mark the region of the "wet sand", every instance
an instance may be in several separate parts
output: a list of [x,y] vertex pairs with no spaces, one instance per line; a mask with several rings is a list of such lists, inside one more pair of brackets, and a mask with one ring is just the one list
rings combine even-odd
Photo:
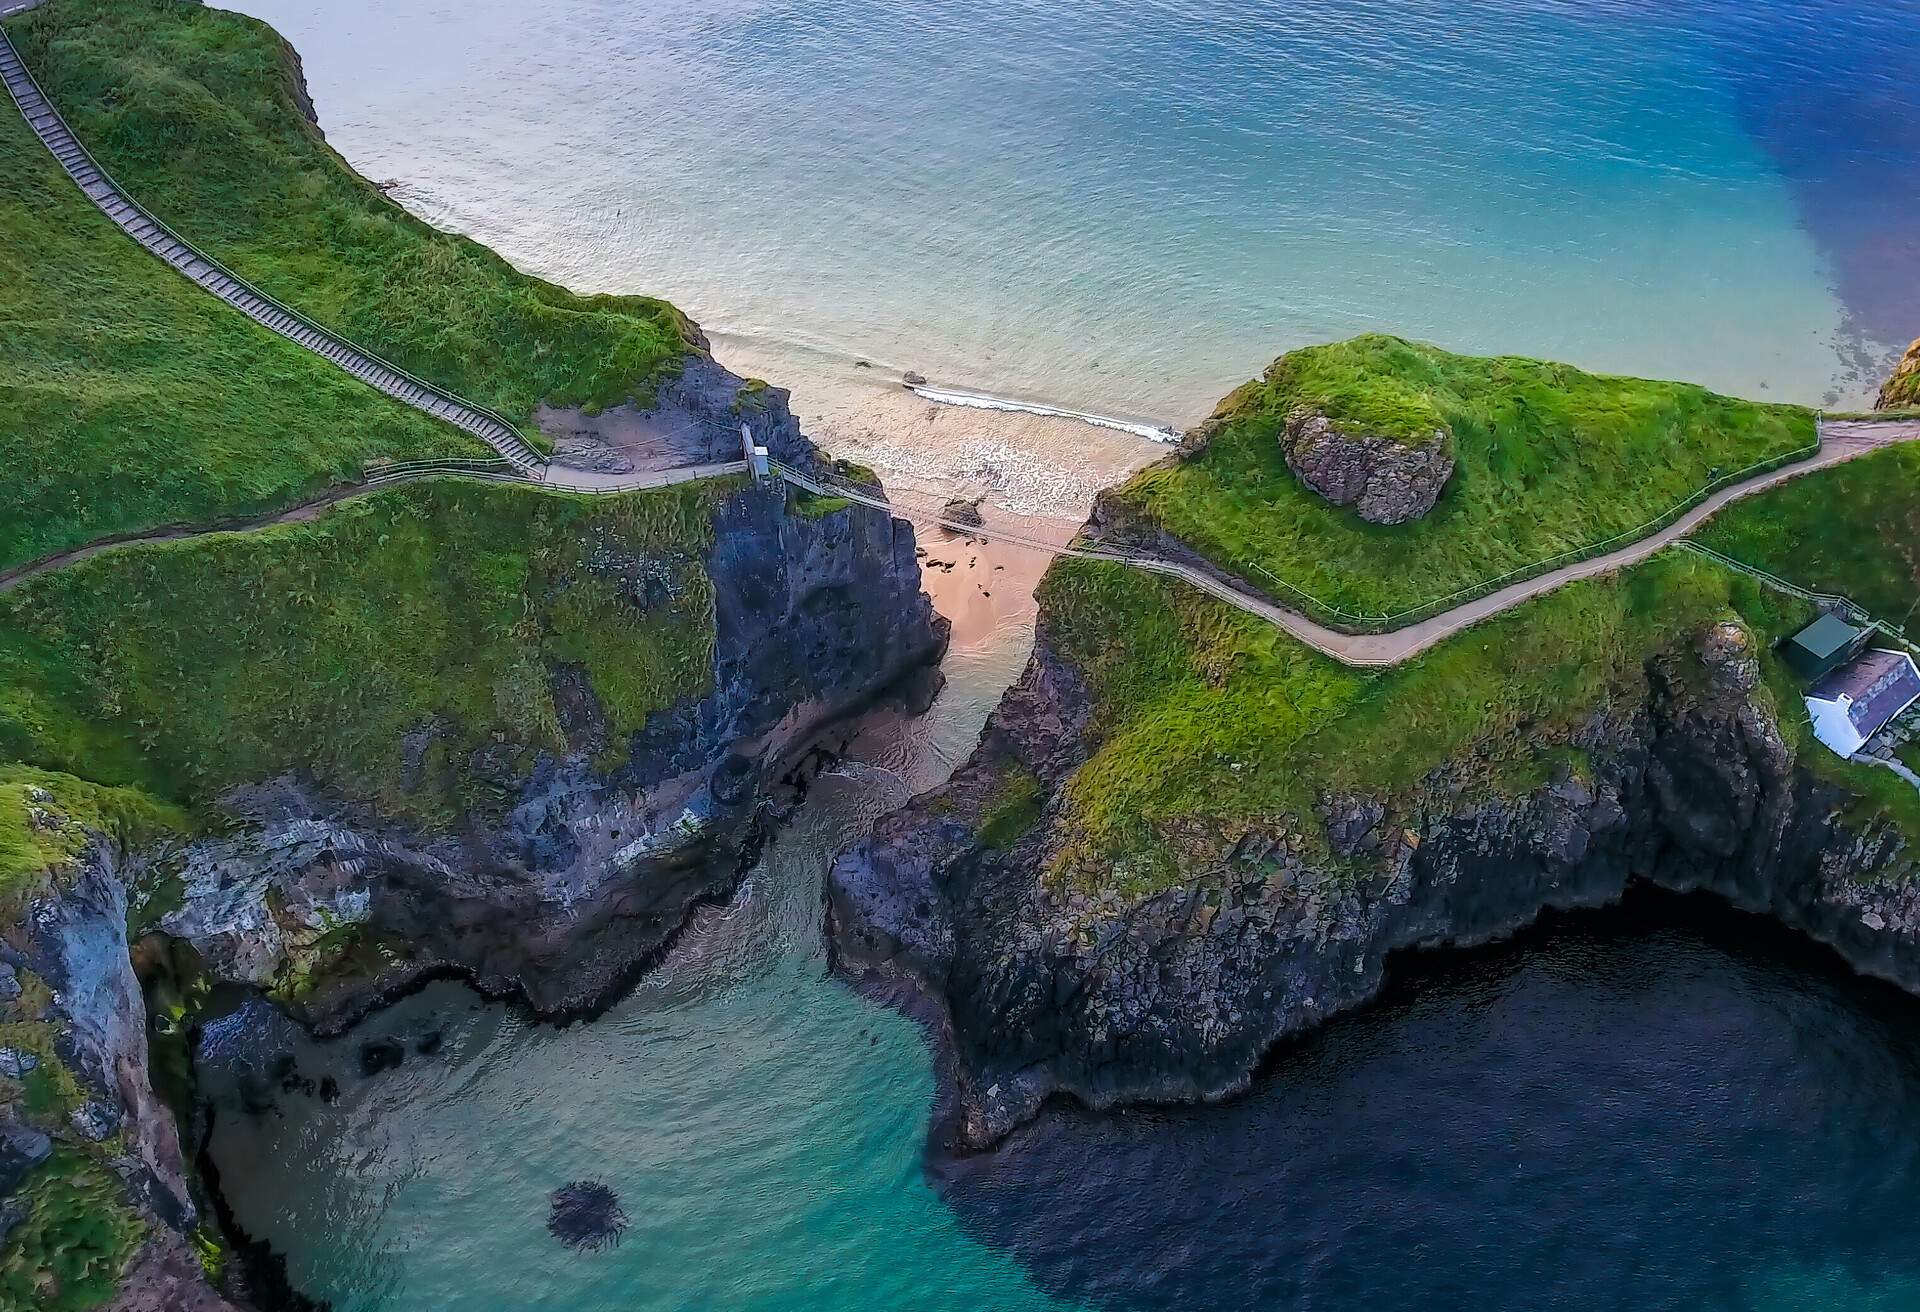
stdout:
[[1096,492],[1170,452],[1168,446],[1131,434],[1071,419],[936,403],[901,387],[901,370],[877,364],[866,368],[819,353],[757,339],[713,334],[713,354],[732,371],[790,389],[793,408],[810,438],[831,452],[873,467],[893,491],[917,491],[928,497],[984,497],[983,514],[998,512],[1026,519],[1020,531],[1036,536],[1065,524],[1069,533],[1083,522]]

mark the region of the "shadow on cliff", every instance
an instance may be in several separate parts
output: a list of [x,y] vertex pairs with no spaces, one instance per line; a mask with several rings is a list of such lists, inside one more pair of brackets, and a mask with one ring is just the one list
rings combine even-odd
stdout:
[[993,1152],[956,1156],[930,1144],[928,1176],[974,1236],[1015,1256],[1048,1293],[1097,1306],[1141,1309],[1755,1306],[1811,1287],[1845,1303],[1865,1288],[1903,1307],[1920,1291],[1920,1263],[1910,1244],[1913,1193],[1920,1184],[1920,999],[1851,972],[1835,954],[1765,918],[1734,911],[1716,898],[1636,889],[1616,909],[1555,913],[1501,946],[1397,954],[1381,999],[1273,1050],[1248,1095],[1218,1106],[1089,1112],[1058,1098]]

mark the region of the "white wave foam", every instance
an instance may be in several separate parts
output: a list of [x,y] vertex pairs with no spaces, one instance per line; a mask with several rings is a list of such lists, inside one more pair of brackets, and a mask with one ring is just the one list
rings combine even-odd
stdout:
[[1179,440],[1179,433],[1172,428],[1037,403],[960,390],[908,384],[910,390],[924,399],[938,403],[971,408],[1023,413],[1074,420],[1096,426],[1130,433],[1156,442],[1171,443]]

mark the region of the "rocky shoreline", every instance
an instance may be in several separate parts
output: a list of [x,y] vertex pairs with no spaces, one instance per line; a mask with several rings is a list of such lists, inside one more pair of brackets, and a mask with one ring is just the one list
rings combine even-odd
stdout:
[[[568,752],[527,758],[481,748],[462,770],[503,802],[438,831],[392,818],[368,801],[331,794],[297,775],[257,781],[219,799],[220,822],[196,837],[126,850],[100,838],[25,911],[0,953],[14,989],[0,1009],[11,1030],[46,1036],[45,1050],[0,1045],[74,1082],[67,1125],[0,1112],[0,1183],[10,1192],[70,1136],[86,1142],[126,1187],[142,1240],[122,1283],[117,1309],[221,1308],[190,1245],[208,1221],[173,1111],[155,1092],[150,1041],[170,1045],[178,1062],[211,992],[265,994],[319,1036],[339,1035],[375,1009],[436,979],[460,978],[491,998],[519,1001],[544,1020],[572,1019],[604,1009],[656,960],[698,907],[730,897],[753,858],[773,788],[816,738],[937,662],[948,632],[922,591],[912,528],[883,513],[852,505],[821,516],[795,512],[784,484],[745,486],[720,504],[704,569],[712,585],[714,634],[710,691],[656,715],[616,749],[587,672],[561,665],[548,670]],[[262,1251],[235,1235],[229,1284],[272,1307],[300,1305]],[[820,458],[789,416],[783,391],[755,390],[763,430],[784,458],[812,464]],[[674,395],[690,409],[742,394],[741,382],[702,356]],[[428,723],[393,749],[411,761],[432,751],[436,729]],[[42,824],[67,825],[48,793]]]
[[951,782],[881,821],[872,837],[843,854],[830,872],[831,928],[842,969],[875,983],[908,978],[936,1008],[954,1068],[953,1146],[988,1148],[1058,1095],[1099,1109],[1123,1103],[1215,1100],[1241,1092],[1273,1045],[1375,995],[1393,952],[1496,941],[1531,923],[1543,910],[1610,905],[1636,880],[1681,892],[1709,891],[1746,910],[1766,913],[1836,950],[1854,967],[1920,993],[1920,893],[1885,876],[1912,864],[1903,837],[1885,821],[1856,827],[1841,815],[1843,796],[1795,763],[1761,683],[1751,636],[1736,625],[1712,626],[1650,659],[1646,704],[1592,717],[1577,737],[1592,772],[1562,771],[1546,785],[1514,796],[1476,797],[1461,787],[1463,771],[1444,766],[1425,777],[1415,797],[1322,796],[1319,809],[1332,848],[1316,852],[1295,832],[1247,834],[1227,865],[1145,900],[1057,889],[1040,876],[1050,854],[1044,822],[1004,849],[981,844],[976,828],[1008,770],[1030,770],[1050,795],[1086,757],[1088,698],[1080,675],[1052,649],[1044,617],[1033,662],[990,721],[980,749]]

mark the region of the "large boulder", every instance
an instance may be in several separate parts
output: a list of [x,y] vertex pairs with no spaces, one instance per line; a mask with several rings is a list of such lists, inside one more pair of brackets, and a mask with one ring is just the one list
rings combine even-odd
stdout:
[[1282,450],[1289,468],[1311,489],[1335,505],[1352,506],[1364,521],[1381,524],[1400,524],[1423,516],[1431,510],[1455,468],[1452,435],[1445,427],[1436,427],[1426,439],[1416,442],[1344,428],[1319,410],[1303,407],[1290,412],[1281,434]]
[[1920,339],[1912,343],[1888,380],[1881,388],[1876,399],[1875,408],[1882,410],[1920,406]]

